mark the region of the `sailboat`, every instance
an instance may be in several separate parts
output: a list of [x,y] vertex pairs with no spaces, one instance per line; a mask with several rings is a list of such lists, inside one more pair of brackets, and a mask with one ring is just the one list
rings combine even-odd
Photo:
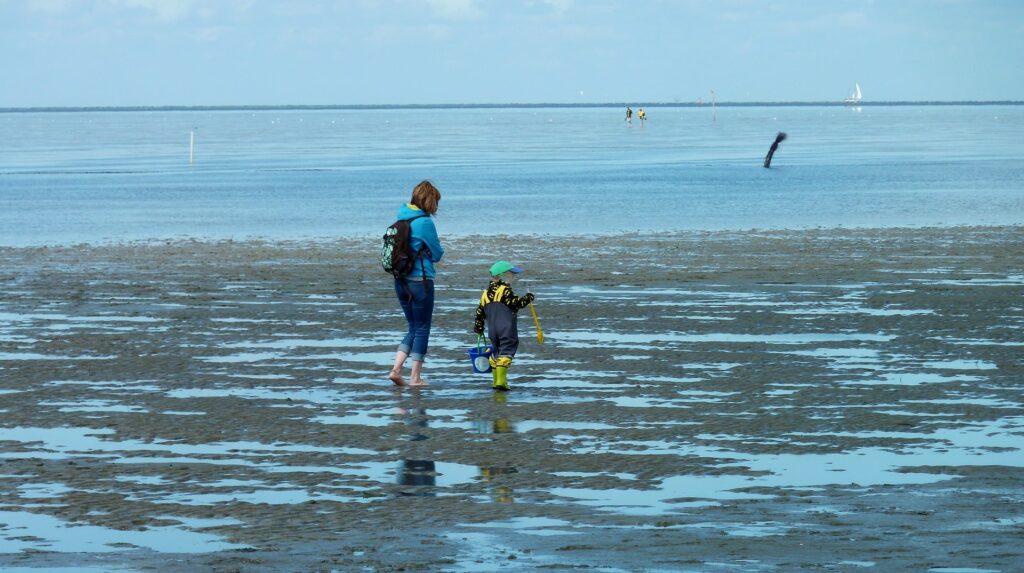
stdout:
[[855,83],[855,87],[853,93],[848,97],[843,100],[843,103],[849,105],[859,105],[862,101],[862,95],[859,83]]

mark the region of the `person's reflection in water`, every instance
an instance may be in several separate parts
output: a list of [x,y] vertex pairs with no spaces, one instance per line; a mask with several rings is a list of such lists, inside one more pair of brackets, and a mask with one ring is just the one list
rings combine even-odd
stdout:
[[496,503],[514,503],[514,492],[512,488],[506,485],[498,485],[492,484],[492,481],[501,481],[501,476],[517,473],[518,470],[512,466],[478,466],[480,475],[485,483],[490,485],[494,485],[491,495],[492,500]]
[[[514,490],[506,485],[499,485],[493,482],[500,482],[504,481],[501,476],[517,473],[517,469],[511,465],[504,465],[500,466],[477,466],[483,483],[493,486],[491,494],[492,501],[496,503],[514,503]],[[502,408],[498,411],[499,416],[490,424],[489,433],[494,434],[506,434],[515,432],[514,425],[507,416],[507,394],[503,393],[493,393],[494,404]],[[483,433],[488,430],[484,427],[479,429]]]
[[[436,469],[434,460],[416,459],[402,459],[398,473],[398,485],[415,487],[424,486],[432,487],[436,486]],[[406,425],[410,427],[411,432],[408,436],[409,442],[420,442],[430,439],[421,429],[428,427],[428,417],[425,408],[416,407],[408,409],[399,407],[397,410]],[[430,491],[401,491],[402,495],[410,495],[431,496],[436,495]],[[419,453],[410,448],[406,453],[411,454]]]
[[[436,486],[436,473],[435,462],[431,460],[419,460],[403,459],[399,478],[399,485],[406,486]],[[422,492],[418,493],[406,492],[401,492],[405,495],[415,495],[434,496],[433,492]]]
[[507,405],[507,394],[503,393],[493,393],[492,398],[494,404],[500,407],[493,412],[494,420],[478,420],[473,423],[478,434],[500,434],[513,433],[515,429],[514,425],[507,416],[507,409],[502,407]]

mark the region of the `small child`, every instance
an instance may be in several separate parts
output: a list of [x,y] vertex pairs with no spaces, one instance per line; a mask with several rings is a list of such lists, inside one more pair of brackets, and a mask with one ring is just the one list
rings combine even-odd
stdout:
[[508,391],[507,372],[518,347],[517,311],[534,302],[534,296],[527,287],[527,295],[520,297],[515,295],[510,284],[515,274],[521,273],[522,269],[506,261],[498,261],[490,267],[490,282],[486,290],[482,293],[475,317],[474,330],[478,335],[483,335],[486,320],[488,335],[493,351],[490,361],[492,372],[494,389]]

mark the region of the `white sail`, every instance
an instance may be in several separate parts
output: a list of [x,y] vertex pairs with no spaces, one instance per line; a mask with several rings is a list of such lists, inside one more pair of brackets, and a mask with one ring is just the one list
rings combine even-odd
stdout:
[[848,97],[844,99],[844,103],[851,104],[859,104],[862,100],[862,95],[859,83],[855,83],[855,87],[853,93]]

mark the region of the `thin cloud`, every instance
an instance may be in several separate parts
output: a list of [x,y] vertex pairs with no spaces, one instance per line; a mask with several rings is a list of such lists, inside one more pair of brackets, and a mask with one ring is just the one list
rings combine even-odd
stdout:
[[559,15],[564,14],[572,8],[574,4],[574,0],[542,0],[543,3],[551,8],[553,12]]
[[436,16],[446,19],[457,20],[467,20],[480,18],[483,14],[476,0],[426,0],[431,9]]
[[208,21],[225,20],[230,21],[252,10],[256,4],[251,0],[219,0],[215,2],[207,2],[199,0],[103,0],[99,5],[106,13],[116,13],[128,16],[133,13],[144,18],[150,18],[162,23],[172,23],[187,20],[204,20]]
[[106,4],[112,9],[137,9],[154,16],[160,21],[169,22],[181,20],[191,16],[199,4],[193,0],[105,0]]
[[[77,8],[82,3],[77,0],[29,0],[25,5],[28,11],[53,15],[61,15],[66,14]],[[14,4],[14,1],[9,4]]]

